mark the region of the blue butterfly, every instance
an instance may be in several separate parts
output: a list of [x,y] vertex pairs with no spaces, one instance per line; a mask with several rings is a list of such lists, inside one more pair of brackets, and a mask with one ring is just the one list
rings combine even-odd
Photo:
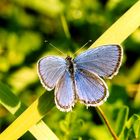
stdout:
[[55,101],[57,108],[61,110],[62,111],[70,111],[77,101],[79,101],[87,106],[98,106],[104,103],[107,99],[109,95],[108,89],[106,83],[99,77],[107,78],[111,78],[115,75],[116,75],[120,67],[122,58],[122,52],[123,54],[122,48],[118,45],[113,44],[115,45],[104,45],[96,48],[90,49],[82,53],[75,58],[73,60],[72,57],[68,56],[65,59],[57,56],[48,56],[41,58],[38,62],[38,72],[40,80],[43,85],[47,90],[51,90],[55,88]]

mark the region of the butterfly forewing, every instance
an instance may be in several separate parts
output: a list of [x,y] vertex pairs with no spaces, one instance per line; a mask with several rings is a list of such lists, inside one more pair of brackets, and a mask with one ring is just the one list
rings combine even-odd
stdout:
[[107,78],[111,78],[113,75],[117,74],[119,68],[121,63],[122,55],[122,50],[120,46],[116,45],[105,45],[92,49],[88,50],[82,53],[74,59],[74,63],[76,64],[77,69],[82,69],[87,70],[91,72],[95,73],[100,76]]
[[75,90],[74,87],[74,83],[70,74],[67,70],[66,70],[64,74],[57,84],[55,90],[55,101],[58,108],[62,111],[68,111],[72,110],[72,106],[74,106],[74,102],[75,98],[74,91]]
[[94,106],[101,105],[107,98],[109,94],[108,95],[108,90],[106,85],[104,81],[98,76],[97,75],[84,70],[77,69],[75,73],[75,82],[76,94],[77,100],[78,100],[83,103],[87,105],[88,106]]
[[58,80],[63,76],[66,69],[66,63],[65,59],[64,59],[60,57],[52,56],[47,56],[49,57],[45,57],[39,60],[38,65],[38,71],[40,79],[44,87],[48,90],[50,90],[54,88]]

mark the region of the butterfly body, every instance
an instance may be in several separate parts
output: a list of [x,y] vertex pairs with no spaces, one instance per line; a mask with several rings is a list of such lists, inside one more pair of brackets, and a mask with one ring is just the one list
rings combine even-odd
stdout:
[[72,77],[73,77],[74,73],[74,64],[72,58],[73,57],[68,56],[65,58],[66,62],[67,68]]
[[116,45],[105,45],[97,48],[91,49],[84,52],[77,56],[76,58],[72,59],[72,57],[68,56],[65,59],[57,56],[48,56],[40,59],[38,63],[38,71],[40,80],[43,85],[47,90],[51,90],[55,87],[55,101],[57,108],[61,110],[62,111],[70,111],[77,101],[79,101],[87,106],[97,106],[102,104],[105,102],[109,95],[108,89],[106,83],[99,77],[108,78],[112,77],[111,78],[115,75],[116,75],[120,66],[122,58],[122,49],[120,46]]

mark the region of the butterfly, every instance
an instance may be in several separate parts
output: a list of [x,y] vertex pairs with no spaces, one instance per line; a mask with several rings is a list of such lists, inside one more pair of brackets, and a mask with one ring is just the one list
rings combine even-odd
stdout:
[[104,45],[91,49],[88,50],[82,53],[75,58],[74,59],[68,55],[65,59],[61,57],[57,56],[48,56],[41,58],[38,62],[38,74],[42,84],[48,91],[54,89],[55,87],[55,99],[56,107],[61,111],[67,111],[65,112],[71,111],[76,102],[79,101],[87,106],[98,106],[104,103],[107,99],[109,95],[108,87],[102,78],[112,78],[113,76],[117,74],[121,64],[123,51],[121,47],[121,46],[114,44],[110,45]]

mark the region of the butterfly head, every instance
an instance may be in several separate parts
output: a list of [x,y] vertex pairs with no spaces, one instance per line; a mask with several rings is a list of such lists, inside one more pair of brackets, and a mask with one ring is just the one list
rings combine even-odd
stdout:
[[73,58],[68,55],[66,58],[66,61],[71,61],[72,59]]

